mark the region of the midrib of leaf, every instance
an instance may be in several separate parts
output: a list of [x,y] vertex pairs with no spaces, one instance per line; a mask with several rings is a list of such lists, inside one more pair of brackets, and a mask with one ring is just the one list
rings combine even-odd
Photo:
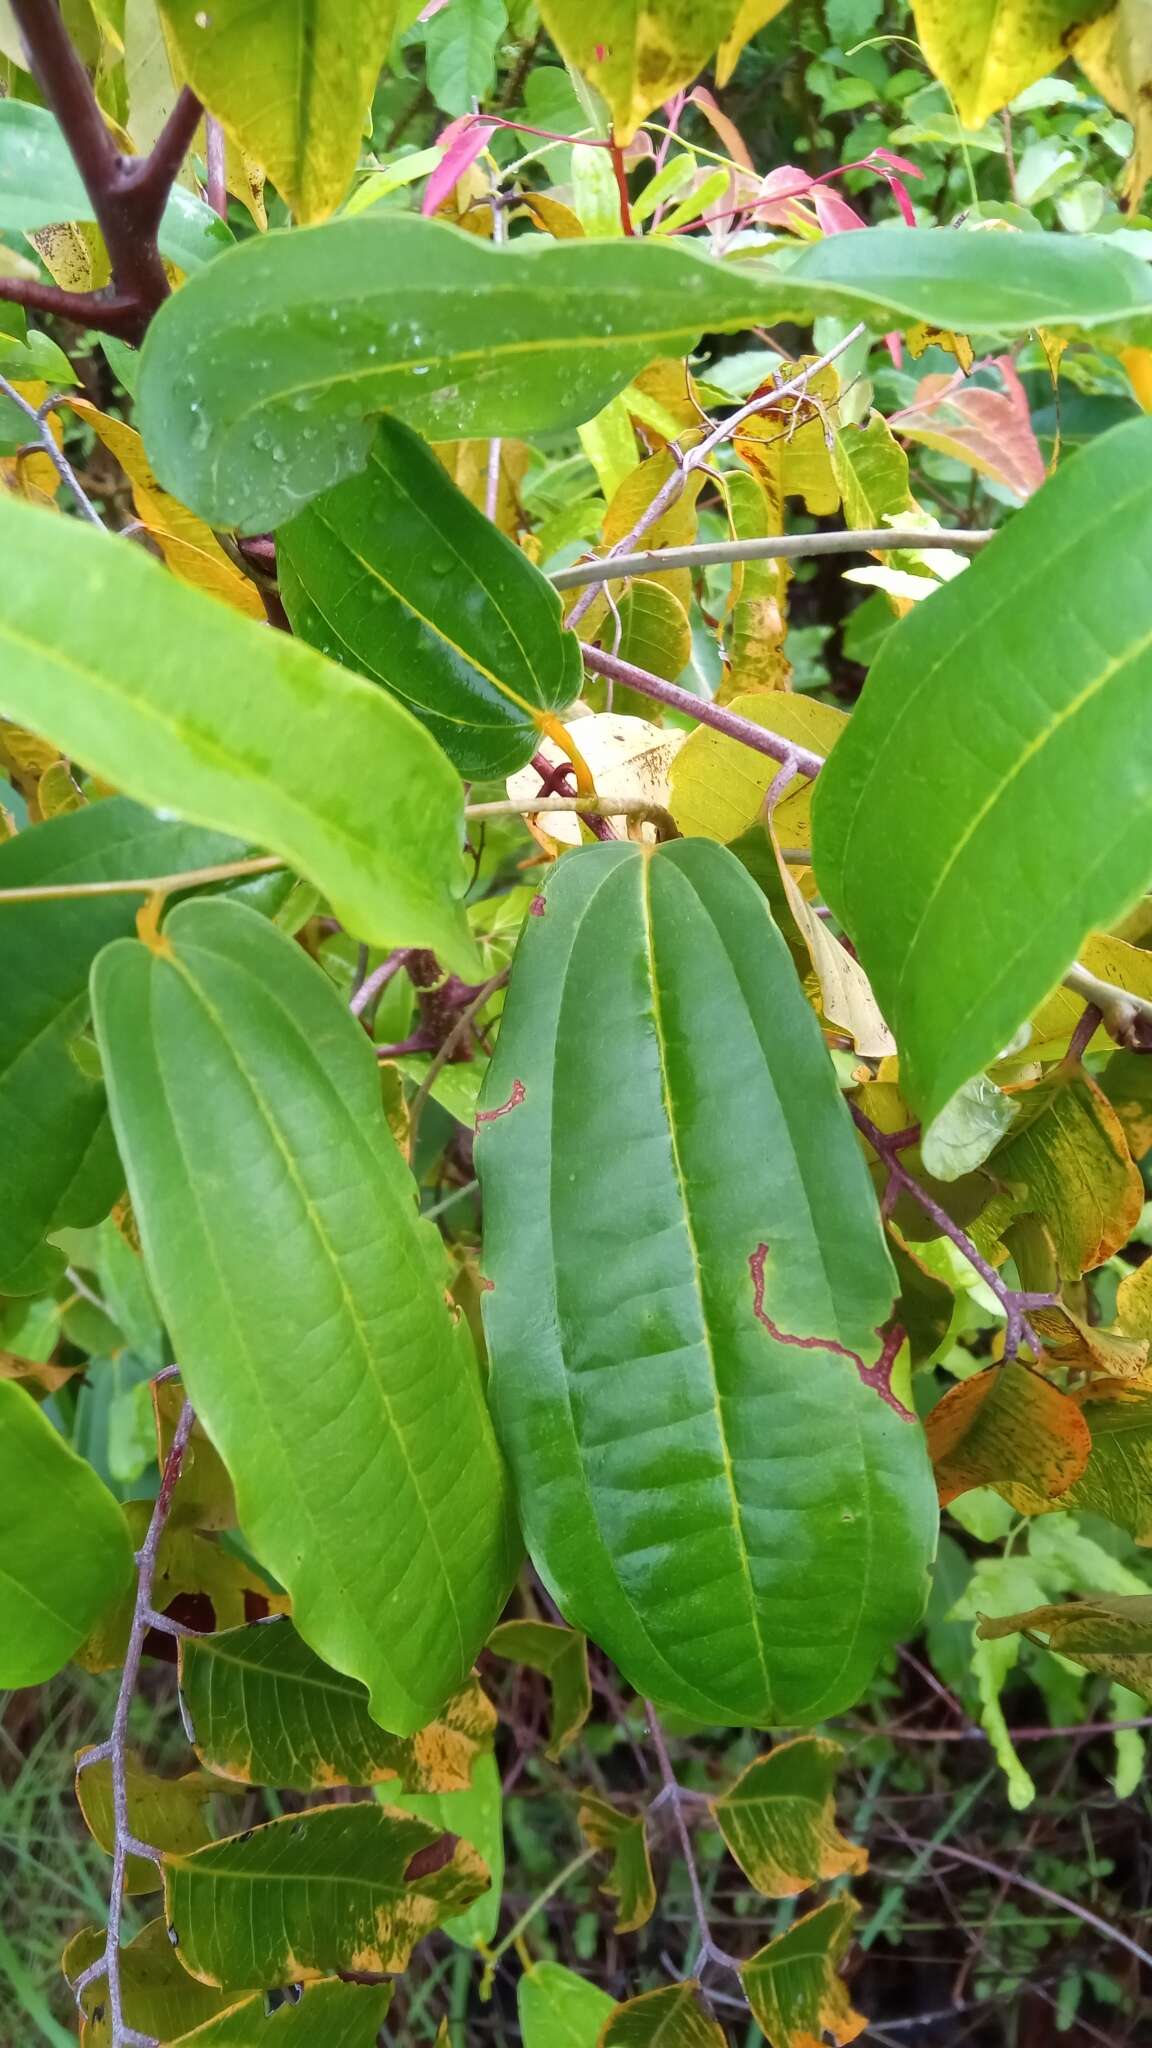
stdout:
[[294,1687],[309,1687],[355,1701],[367,1708],[368,1702],[365,1689],[359,1682],[333,1671],[331,1678],[320,1678],[314,1675],[272,1665],[256,1665],[236,1656],[207,1647],[205,1642],[197,1642],[197,1649],[208,1654],[212,1665],[225,1664],[257,1679],[270,1679],[275,1683],[285,1683]]
[[[438,1567],[455,1628],[461,1664],[464,1660],[464,1642],[453,1577],[449,1572],[429,1508],[401,1430],[397,1426],[392,1400],[375,1365],[365,1329],[356,1304],[349,1291],[340,1259],[289,1149],[285,1145],[253,1072],[245,1065],[219,1013],[184,962],[174,952],[173,963],[215,1027],[234,1068],[250,1094],[253,1105],[284,1166],[286,1178],[293,1188],[334,1277],[364,1362],[366,1376],[376,1390],[415,1496]],[[314,1061],[311,1044],[301,1033],[291,1012],[285,1009],[273,991],[264,990]],[[357,1126],[350,1124],[355,1149],[364,1150],[364,1141]],[[331,1086],[322,1067],[319,1074],[323,1085]],[[402,1255],[410,1267],[412,1263],[404,1246]],[[391,1205],[392,1190],[385,1188]],[[348,1122],[342,1095],[341,1108]]]
[[717,1440],[728,1494],[730,1521],[743,1581],[749,1621],[766,1700],[774,1695],[757,1614],[757,1600],[727,1433],[715,1355],[705,1302],[700,1255],[696,1238],[686,1176],[681,1159],[673,1091],[667,1065],[667,1050],[654,948],[651,891],[651,853],[643,851],[640,895],[647,965],[664,1106],[667,1119],[671,1155],[680,1198],[685,1234],[691,1258],[701,1335],[711,1381],[713,1410]]

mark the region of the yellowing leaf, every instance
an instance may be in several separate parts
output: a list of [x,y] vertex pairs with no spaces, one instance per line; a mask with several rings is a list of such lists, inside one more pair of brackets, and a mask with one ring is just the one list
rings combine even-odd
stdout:
[[592,1846],[612,1851],[613,1860],[611,1876],[600,1889],[619,1901],[615,1927],[617,1933],[634,1931],[647,1923],[655,1908],[657,1896],[650,1862],[644,1814],[624,1814],[606,1800],[587,1792],[582,1795],[578,1818],[580,1826]]
[[[769,559],[733,565],[731,589],[731,617],[726,637],[728,665],[717,700],[727,704],[746,691],[782,691],[788,688],[792,668],[783,650],[786,627],[785,601],[789,577],[788,563]],[[722,488],[733,539],[762,538],[775,530],[766,490],[757,477],[747,470],[733,469],[724,475]]]
[[725,2048],[725,2037],[714,2019],[703,2010],[698,1997],[699,1986],[695,1980],[683,1980],[621,2003],[611,2012],[600,2033],[596,2048]]
[[[729,844],[755,823],[781,764],[708,727],[699,727],[689,735],[672,765],[669,809],[683,833]],[[731,699],[728,709],[782,738],[827,756],[848,723],[847,714],[809,697],[779,691],[751,693]],[[807,850],[811,843],[811,783],[799,775],[790,782],[774,807],[777,831],[782,844]]]
[[1019,1364],[1011,1363],[985,1370],[951,1388],[928,1414],[925,1429],[942,1506],[978,1485],[1020,1484],[1042,1500],[1053,1501],[1066,1494],[1085,1469],[1092,1446],[1092,1435],[1077,1403],[1041,1376]]
[[846,1988],[836,1972],[849,1944],[858,1906],[844,1893],[794,1923],[744,1964],[740,1974],[749,2004],[771,2048],[818,2048],[828,2035],[838,2048],[844,2048],[865,2030],[867,2019],[852,2009]]
[[396,0],[254,0],[209,0],[161,0],[161,9],[180,67],[205,105],[241,149],[262,165],[301,223],[325,219],[343,198],[357,163],[366,111],[397,20]]
[[1109,0],[962,0],[913,0],[916,35],[928,64],[954,96],[963,125],[977,129],[1027,85],[1061,65],[1067,58],[1071,31],[1108,10]]
[[[829,415],[839,396],[839,379],[834,365],[812,370],[805,391],[785,396],[763,407],[743,424],[733,441],[733,448],[764,484],[776,532],[783,530],[784,502],[789,497],[799,497],[813,517],[833,514],[840,504],[840,489],[833,470],[829,439],[835,421]],[[784,366],[760,387],[761,394],[795,379],[800,372],[814,365],[816,358],[804,358]]]
[[[1111,933],[1093,933],[1083,942],[1078,955],[1078,961],[1096,976],[1140,997],[1152,999],[1152,952]],[[1023,1055],[1027,1058],[1048,1057],[1064,1049],[1084,1014],[1084,998],[1060,985],[1047,997],[1030,1019],[1031,1034]],[[1099,1051],[1109,1049],[1113,1042],[1102,1026],[1095,1032],[1088,1049]]]
[[1073,56],[1099,92],[1132,123],[1134,134],[1133,152],[1125,176],[1124,193],[1129,210],[1140,210],[1147,183],[1152,176],[1152,13],[1145,0],[1117,0],[1117,4],[1083,29],[1072,44]]
[[256,587],[230,560],[208,526],[159,485],[148,461],[140,435],[122,421],[101,412],[86,399],[70,398],[71,408],[90,425],[99,440],[113,454],[131,483],[136,514],[156,541],[172,574],[229,604],[252,618],[263,620],[266,614]]
[[719,51],[716,66],[716,82],[721,87],[728,83],[746,43],[781,12],[788,0],[741,0],[735,19]]
[[749,1765],[727,1792],[712,1803],[712,1811],[731,1854],[759,1893],[775,1898],[791,1897],[824,1879],[862,1872],[867,1866],[868,1852],[839,1833],[834,1818],[834,1787],[837,1768],[844,1754],[839,1744],[819,1737],[803,1736],[779,1745]]
[[592,1706],[587,1657],[587,1638],[579,1631],[528,1620],[516,1620],[500,1624],[489,1637],[488,1648],[495,1655],[525,1665],[547,1676],[552,1690],[552,1720],[548,1754],[554,1761],[581,1732]]
[[1041,1218],[1052,1240],[1061,1277],[1074,1280],[1104,1261],[1125,1244],[1139,1216],[1144,1200],[1141,1176],[1130,1156],[1118,1116],[1095,1082],[1084,1073],[1058,1069],[1040,1081],[1009,1092],[1020,1108],[1010,1132],[992,1154],[987,1168],[1005,1191],[993,1197],[980,1221],[978,1238],[991,1245],[1013,1216],[1031,1213]]
[[579,69],[608,102],[617,142],[628,143],[643,120],[702,69],[732,27],[738,0],[660,0],[605,0],[591,9],[584,0],[542,0],[541,13],[547,30],[567,62]]
[[[1152,1545],[1152,1396],[1146,1388],[1121,1382],[1096,1382],[1083,1413],[1092,1436],[1091,1452],[1082,1474],[1060,1499],[1059,1506],[1101,1515],[1129,1533],[1138,1544]],[[1027,1511],[1036,1512],[1036,1503],[1028,1502]]]
[[100,290],[109,283],[111,274],[110,263],[102,234],[93,222],[74,221],[52,225],[30,233],[27,238],[36,249],[56,285],[65,290],[82,293]]
[[[603,523],[603,541],[606,549],[617,545],[627,537],[675,470],[673,457],[664,449],[634,467],[621,483],[608,506]],[[653,549],[693,544],[697,533],[696,501],[703,483],[702,472],[691,472],[678,498],[645,533],[642,546]],[[691,573],[686,569],[659,572],[653,579],[674,593],[686,607],[691,598]]]
[[[659,728],[644,719],[604,712],[572,721],[569,730],[593,776],[596,792],[620,835],[654,838],[654,827],[611,812],[612,802],[648,802],[666,809],[668,803],[670,767],[685,738],[680,730]],[[583,837],[577,813],[562,811],[529,815],[528,822],[545,850],[555,852],[560,846],[580,846]],[[540,791],[540,775],[530,766],[507,778],[508,796],[517,801],[528,801]],[[545,737],[537,751],[553,766],[562,766],[566,756],[555,741]]]
[[[466,440],[434,444],[434,451],[456,485],[473,504],[483,510],[487,508],[490,441],[485,440]],[[495,522],[500,531],[515,539],[523,522],[519,498],[519,489],[528,468],[530,452],[526,443],[512,438],[503,438],[499,445],[499,465]]]
[[984,1640],[1003,1638],[1021,1631],[1047,1638],[1047,1648],[1093,1672],[1101,1672],[1143,1698],[1152,1700],[1152,1595],[1093,1597],[1067,1605],[1047,1605],[999,1618],[981,1618],[977,1635]]
[[[205,1814],[206,1802],[217,1788],[206,1775],[195,1771],[177,1779],[164,1779],[149,1772],[131,1752],[126,1759],[126,1774],[129,1828],[134,1837],[163,1850],[188,1851],[201,1847],[212,1838]],[[77,1755],[76,1798],[94,1840],[111,1856],[115,1842],[111,1760],[84,1764],[85,1749]],[[130,1895],[159,1891],[162,1881],[159,1867],[149,1859],[130,1855],[127,1860],[126,1889]]]
[[1121,1282],[1117,1294],[1116,1309],[1118,1321],[1135,1336],[1152,1341],[1152,1259],[1146,1259],[1142,1265],[1128,1272]]

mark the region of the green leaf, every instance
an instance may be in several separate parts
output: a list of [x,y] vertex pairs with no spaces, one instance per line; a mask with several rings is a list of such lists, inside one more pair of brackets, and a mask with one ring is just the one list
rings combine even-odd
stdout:
[[400,1735],[422,1729],[466,1678],[516,1570],[506,1491],[465,1322],[455,1325],[442,1286],[439,1237],[418,1224],[414,1187],[384,1120],[372,1047],[321,970],[253,910],[208,900],[180,906],[166,922],[159,953],[127,940],[105,951],[94,969],[93,1002],[113,1113],[151,1278],[193,1403],[234,1479],[240,1520],[256,1554],[290,1592],[298,1631],[325,1660],[369,1687],[373,1718]]
[[1031,83],[1065,64],[1075,31],[1110,9],[1111,0],[1030,0],[967,0],[960,6],[953,0],[912,0],[916,31],[924,58],[951,93],[964,126],[976,130]]
[[858,1906],[844,1893],[794,1923],[744,1964],[740,1974],[749,2005],[771,2048],[808,2048],[808,2044],[830,2037],[839,2048],[855,2039],[863,2030],[861,2016],[852,2010],[847,1991],[836,1970],[849,1944]]
[[[489,1876],[475,1851],[461,1841],[442,1859],[443,1832],[412,1816],[366,1801],[291,1814],[191,1853],[165,1857],[165,1910],[184,1967],[204,1982],[241,1990],[299,1982],[319,1972],[340,1970],[384,1974],[402,1972],[417,1941],[486,1890]],[[418,1857],[417,1875],[407,1874]]]
[[[632,1687],[700,1720],[765,1726],[819,1719],[856,1699],[884,1648],[914,1625],[923,1605],[936,1519],[922,1434],[894,1390],[880,1335],[896,1286],[865,1168],[815,1022],[759,890],[732,854],[705,841],[678,841],[649,853],[623,843],[573,853],[550,872],[540,911],[525,924],[480,1115],[476,1157],[484,1188],[490,1291],[483,1296],[497,1426],[512,1464],[532,1557],[563,1612],[608,1651]],[[805,1558],[803,1591],[797,1597],[796,1557]]]
[[[162,1918],[155,1918],[121,1949],[120,1970],[125,2024],[167,2042],[187,2034],[233,2006],[229,1996],[194,1980],[181,1966]],[[97,1979],[81,1993],[84,2048],[111,2048],[112,2030],[105,1982]],[[68,1942],[60,1966],[69,1979],[74,1979],[105,1950],[105,1930],[86,1927]]]
[[[1132,737],[1142,731],[1152,679],[1152,591],[1141,567],[1152,551],[1152,420],[1143,419],[1104,435],[1057,472],[967,571],[900,622],[884,644],[847,731],[818,781],[814,800],[815,868],[822,895],[849,930],[901,1049],[901,1088],[926,1123],[999,1051],[1067,969],[1087,931],[1114,921],[1152,876],[1152,755]],[[1070,576],[1076,593],[1074,629],[1066,621]]]
[[699,1984],[694,1980],[686,1980],[657,1989],[622,2003],[614,2009],[599,2038],[598,2048],[725,2048],[725,2037],[717,2023],[702,2007],[698,1999]]
[[437,106],[452,116],[472,113],[476,102],[486,99],[495,83],[497,51],[509,21],[503,0],[453,0],[452,6],[442,8],[428,23],[425,39],[427,85]]
[[458,898],[465,885],[461,784],[440,750],[412,717],[384,692],[336,667],[287,635],[276,634],[175,580],[141,550],[7,498],[0,500],[0,546],[8,576],[0,633],[0,710],[52,738],[67,754],[144,802],[241,836],[279,854],[325,891],[342,921],[369,944],[426,944],[464,975],[475,972],[475,955]]
[[838,1833],[834,1815],[835,1776],[844,1753],[838,1743],[815,1737],[803,1737],[776,1746],[768,1755],[755,1760],[711,1808],[731,1854],[757,1890],[773,1898],[789,1897],[825,1879],[859,1873],[867,1867],[867,1851]]
[[536,1963],[520,1977],[517,1988],[517,2008],[523,2048],[597,2048],[602,2027],[614,2008],[614,2001],[596,1985],[558,1964],[545,1961]]
[[[92,204],[57,121],[47,109],[13,98],[0,99],[0,229],[29,232],[64,221],[93,219]],[[172,188],[158,233],[160,252],[187,273],[201,268],[233,243],[231,234],[206,202],[178,183]]]
[[471,1783],[459,1789],[437,1793],[381,1793],[388,1803],[462,1839],[474,1849],[490,1873],[491,1886],[462,1913],[444,1921],[445,1932],[466,1948],[493,1941],[499,1921],[504,1872],[503,1805],[500,1770],[491,1752],[477,1757]]
[[592,1707],[586,1638],[581,1632],[529,1620],[515,1620],[498,1625],[487,1644],[493,1654],[525,1665],[547,1676],[552,1692],[551,1728],[547,1753],[554,1762],[582,1731]]
[[[16,1294],[45,1287],[64,1269],[64,1254],[42,1242],[47,1232],[67,1226],[87,1227],[105,1215],[123,1188],[123,1175],[107,1121],[104,1085],[75,1055],[88,1018],[88,975],[93,960],[106,942],[131,934],[140,897],[129,896],[0,904],[0,954],[4,963],[4,1000],[0,1010],[0,1246],[0,1290]],[[156,817],[124,798],[112,798],[35,826],[0,844],[0,890],[163,874],[234,859],[245,851],[236,840]]]
[[323,219],[341,202],[356,168],[366,115],[398,18],[397,0],[254,0],[215,0],[205,8],[195,0],[161,0],[161,11],[188,82],[238,146],[263,166],[300,223]]
[[[702,334],[825,314],[887,328],[922,322],[978,335],[1022,334],[1033,327],[1135,343],[1152,343],[1152,280],[1139,260],[1090,238],[900,228],[829,237],[803,251],[785,272],[770,262],[718,263],[684,240],[553,241],[532,235],[501,248],[438,221],[371,211],[309,233],[255,237],[196,277],[161,306],[141,354],[139,423],[160,481],[211,524],[255,531],[280,524],[315,496],[366,465],[377,414],[387,409],[433,439],[532,433],[588,422],[653,359],[688,352]],[[263,363],[257,387],[250,366]]]
[[363,1985],[324,1979],[304,1986],[299,2001],[283,2003],[269,2014],[264,1992],[230,2006],[219,2017],[171,2043],[175,2048],[233,2048],[374,2048],[393,1996],[392,1984]]
[[1103,1673],[1145,1699],[1152,1699],[1152,1595],[1096,1597],[1061,1606],[1043,1606],[997,1618],[981,1617],[977,1632],[981,1640],[1005,1638],[1020,1631],[1047,1636],[1047,1648],[1093,1672]]
[[322,1662],[285,1618],[180,1641],[180,1686],[186,1721],[197,1755],[210,1770],[227,1779],[303,1790],[332,1785],[366,1786],[384,1780],[398,1781],[407,1792],[449,1790],[467,1787],[480,1747],[491,1743],[495,1715],[476,1681],[471,1679],[447,1703],[441,1718],[408,1739],[389,1735],[371,1719],[365,1688]]
[[[164,1850],[192,1850],[212,1839],[203,1808],[215,1788],[203,1774],[192,1772],[179,1779],[164,1779],[149,1772],[131,1752],[126,1760],[129,1829],[138,1839]],[[78,1752],[75,1795],[88,1828],[100,1847],[112,1855],[115,1841],[111,1759],[85,1764],[85,1750]],[[127,1859],[126,1890],[129,1895],[157,1891],[162,1885],[159,1871],[153,1860],[130,1855]]]
[[91,1467],[67,1445],[27,1392],[14,1382],[0,1379],[0,1687],[19,1687],[42,1683],[61,1669],[81,1643],[103,1608],[116,1598],[132,1577],[133,1555],[127,1525],[115,1500]]
[[639,0],[603,0],[591,10],[584,0],[541,0],[541,14],[549,33],[567,62],[583,73],[608,102],[617,141],[628,143],[643,120],[696,76],[732,30],[739,0],[662,0],[658,7],[639,4]]
[[463,775],[476,781],[503,777],[525,765],[539,744],[541,728],[580,694],[581,670],[577,638],[562,629],[560,596],[527,557],[458,489],[428,445],[394,420],[380,422],[365,472],[322,496],[281,530],[278,539],[281,591],[294,630],[328,655],[378,681],[420,719]]

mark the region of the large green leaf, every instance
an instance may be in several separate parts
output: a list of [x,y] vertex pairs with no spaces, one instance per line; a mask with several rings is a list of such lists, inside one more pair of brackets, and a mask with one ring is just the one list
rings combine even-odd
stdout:
[[[0,229],[29,232],[61,222],[93,219],[92,205],[58,123],[47,109],[13,98],[0,99]],[[159,232],[160,253],[186,271],[197,270],[232,245],[232,235],[206,202],[178,183],[171,190]]]
[[883,1648],[917,1622],[936,1528],[933,1492],[921,1432],[893,1389],[880,1338],[896,1289],[875,1201],[816,1023],[758,888],[726,848],[681,840],[650,854],[624,843],[574,853],[553,870],[521,942],[480,1114],[477,1159],[484,1184],[492,1397],[535,1563],[567,1617],[599,1641],[635,1688],[702,1720],[768,1725],[815,1721],[856,1699]]
[[160,8],[182,67],[193,88],[239,146],[263,166],[300,221],[319,220],[332,211],[344,195],[356,167],[365,119],[398,16],[397,0],[215,0],[206,8],[196,0],[160,0]]
[[443,754],[413,717],[386,694],[286,635],[274,633],[172,578],[140,548],[125,546],[84,526],[0,496],[0,552],[5,564],[5,600],[0,622],[0,710],[54,739],[66,753],[144,802],[238,835],[278,853],[329,895],[342,921],[371,944],[426,944],[467,975],[477,962],[458,897],[464,888],[462,786]]
[[921,322],[974,334],[1022,333],[1032,327],[1152,343],[1152,280],[1137,259],[1086,238],[892,228],[829,238],[802,252],[787,272],[768,261],[720,264],[684,241],[522,239],[503,249],[439,222],[383,212],[335,221],[309,232],[256,237],[203,272],[162,306],[143,347],[138,419],[160,480],[209,522],[255,530],[280,524],[315,496],[366,465],[376,415],[388,409],[433,439],[530,433],[588,422],[655,357],[684,354],[702,334],[821,314],[869,321],[881,330]]
[[471,1680],[447,1702],[441,1718],[410,1738],[389,1735],[370,1717],[366,1689],[317,1657],[286,1618],[184,1640],[180,1644],[180,1684],[186,1724],[198,1756],[215,1773],[231,1780],[305,1790],[320,1786],[367,1785],[388,1779],[417,1794],[467,1788],[481,1744],[491,1744],[494,1715],[476,1680]]
[[1117,916],[1152,878],[1152,754],[1147,709],[1152,680],[1152,588],[1145,570],[1152,553],[1152,419],[1110,431],[1059,470],[967,571],[904,619],[886,640],[850,724],[818,781],[813,810],[816,873],[823,895],[850,932],[901,1049],[901,1087],[926,1122],[1000,1050],[1070,965],[1085,934]]
[[539,743],[541,719],[569,705],[581,692],[580,654],[575,636],[562,630],[560,596],[524,554],[458,489],[425,442],[394,420],[384,418],[377,429],[365,472],[326,493],[280,531],[278,549],[282,595],[294,629],[324,653],[380,681],[421,719],[463,775],[475,780],[504,776],[523,766]]
[[158,953],[126,940],[104,951],[93,973],[93,999],[111,1106],[151,1276],[194,1405],[234,1479],[240,1519],[256,1554],[289,1591],[299,1633],[329,1663],[363,1681],[380,1724],[402,1735],[421,1729],[463,1682],[500,1608],[515,1568],[504,1481],[465,1322],[455,1323],[444,1293],[437,1234],[417,1221],[414,1186],[384,1121],[373,1049],[325,976],[296,945],[251,910],[216,900],[183,904],[168,919]]
[[[0,1013],[0,1292],[37,1292],[63,1271],[64,1255],[42,1241],[49,1230],[97,1223],[121,1193],[124,1180],[107,1119],[105,1092],[92,1060],[86,1064],[76,1051],[88,1019],[88,976],[93,959],[108,941],[131,934],[139,897],[114,897],[0,904],[0,953],[4,966],[4,997]],[[233,839],[159,818],[123,798],[113,798],[36,826],[0,845],[0,890],[171,873],[237,858],[245,849]]]
[[116,1599],[131,1577],[134,1557],[127,1527],[117,1503],[92,1468],[67,1445],[25,1390],[11,1381],[0,1379],[0,1687],[36,1685],[53,1676],[72,1656],[103,1609]]
[[[349,1971],[388,1974],[404,1970],[415,1942],[480,1895],[489,1883],[485,1867],[471,1846],[458,1841],[448,1857],[421,1853],[447,1846],[441,1829],[371,1801],[316,1808],[301,1815],[290,1815],[184,1855],[167,1855],[164,1870],[166,1916],[184,1967],[205,1982],[241,1991],[302,1981],[319,1972]],[[415,1875],[408,1868],[419,1857]]]

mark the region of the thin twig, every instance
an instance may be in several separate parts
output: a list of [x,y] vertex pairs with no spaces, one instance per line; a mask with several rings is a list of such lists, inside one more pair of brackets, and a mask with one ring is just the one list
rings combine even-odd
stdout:
[[409,1117],[408,1154],[410,1161],[415,1161],[417,1140],[424,1108],[437,1077],[466,1037],[470,1025],[488,1001],[508,980],[511,968],[505,967],[488,979],[477,991],[455,1022],[435,1054],[412,1100]]
[[376,999],[407,960],[410,949],[402,948],[394,951],[367,977],[351,997],[349,1008],[353,1015],[359,1017],[372,1006]]
[[224,132],[218,120],[213,115],[206,115],[205,122],[206,177],[206,200],[213,211],[223,220],[227,220],[228,202],[226,175],[226,153]]
[[1009,1288],[995,1268],[987,1261],[967,1234],[904,1166],[898,1154],[902,1147],[915,1141],[916,1131],[886,1133],[854,1103],[848,1103],[854,1122],[887,1168],[889,1188],[908,1193],[978,1273],[1005,1312],[1004,1360],[1008,1362],[1015,1357],[1022,1339],[1026,1339],[1038,1357],[1042,1350],[1042,1344],[1027,1319],[1027,1311],[1055,1305],[1057,1297],[1050,1293],[1037,1293]]
[[709,1962],[739,1973],[739,1961],[717,1945],[712,1935],[690,1831],[684,1811],[684,1789],[680,1785],[673,1768],[661,1722],[652,1702],[645,1700],[645,1717],[657,1756],[663,1789],[657,1800],[671,1804],[682,1855],[687,1871],[700,1943],[699,1952],[688,1974],[697,1979]]
[[[736,433],[745,421],[790,396],[805,396],[811,379],[849,349],[866,332],[864,323],[858,323],[848,334],[823,355],[803,368],[796,376],[770,392],[758,394],[717,426],[696,446],[686,453],[671,444],[676,466],[632,528],[608,553],[607,562],[632,554],[643,537],[681,496],[693,471],[704,465],[715,448]],[[593,601],[594,591],[591,585],[576,602],[568,616],[568,626],[577,626]]]
[[1077,961],[1063,978],[1063,985],[1098,1010],[1104,1027],[1120,1045],[1137,1052],[1152,1052],[1152,1002],[1098,978]]
[[263,856],[157,876],[65,884],[49,884],[18,888],[0,889],[0,903],[30,902],[85,897],[101,897],[122,894],[167,894],[191,887],[276,871],[285,867],[287,862],[277,856]]
[[506,816],[533,816],[551,813],[572,813],[585,817],[601,815],[621,816],[655,824],[664,838],[679,837],[679,832],[674,820],[665,807],[646,799],[618,797],[609,795],[592,797],[542,796],[530,799],[494,800],[467,806],[465,814],[469,820]]
[[120,1968],[120,1938],[128,1854],[141,1854],[155,1858],[159,1852],[136,1839],[130,1825],[127,1782],[127,1743],[129,1718],[139,1674],[145,1638],[153,1621],[152,1593],[159,1551],[195,1418],[190,1402],[184,1401],[164,1465],[160,1485],[144,1542],[137,1556],[138,1577],[132,1621],[108,1745],[87,1754],[80,1767],[104,1754],[110,1758],[114,1823],[114,1841],[107,1928],[102,1972],[85,1974],[78,1982],[83,1989],[97,1973],[106,1977],[112,2048],[140,2048],[153,2039],[125,2025]]
[[800,747],[754,722],[658,677],[646,670],[587,644],[581,643],[585,667],[665,704],[780,762],[792,762],[795,772],[812,779],[823,767],[823,757],[805,748]]
[[72,494],[83,517],[102,531],[106,530],[102,519],[81,485],[71,464],[53,437],[45,414],[50,407],[36,408],[26,399],[5,376],[0,375],[0,392],[28,419],[35,438],[35,444],[48,456],[60,477]]
[[885,528],[823,533],[780,535],[649,550],[580,563],[553,573],[549,579],[558,590],[625,578],[651,575],[679,568],[694,568],[735,563],[908,550],[952,550],[975,554],[994,537],[994,529],[920,531],[916,529]]
[[952,1841],[935,1843],[908,1836],[905,1843],[914,1850],[942,1855],[981,1871],[1003,1884],[1025,1890],[1093,1929],[1108,1941],[1122,1947],[1148,1968],[1152,1969],[1152,1954],[1127,1935],[1088,1908],[1020,1873],[959,1848]]

